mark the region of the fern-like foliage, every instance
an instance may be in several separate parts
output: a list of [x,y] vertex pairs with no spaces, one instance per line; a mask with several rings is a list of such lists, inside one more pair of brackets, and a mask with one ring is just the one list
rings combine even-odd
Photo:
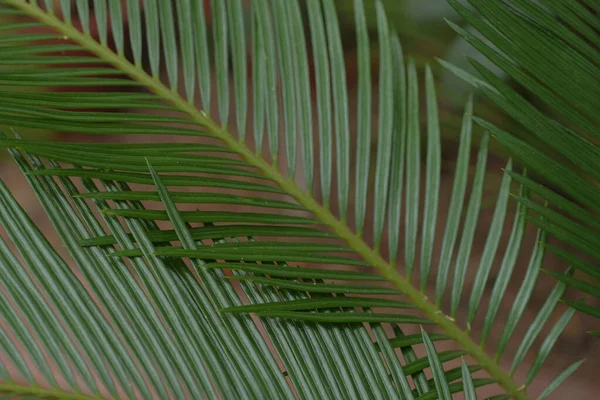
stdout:
[[[475,10],[468,9],[455,0],[449,1],[463,17],[498,48],[492,49],[478,38],[454,24],[453,28],[483,54],[539,100],[540,105],[536,107],[479,63],[471,61],[486,83],[458,71],[459,75],[480,89],[527,130],[527,136],[520,139],[480,119],[475,121],[486,129],[513,154],[545,180],[544,186],[518,173],[511,173],[512,178],[524,185],[541,199],[555,206],[554,210],[533,200],[516,197],[520,202],[535,213],[527,219],[570,247],[570,251],[551,245],[548,249],[580,272],[581,277],[569,277],[547,271],[550,275],[580,290],[587,296],[600,300],[600,287],[594,283],[599,278],[598,267],[600,260],[600,171],[597,166],[600,161],[600,118],[596,110],[600,107],[600,58],[598,50],[600,45],[599,22],[596,6],[591,2],[574,2],[545,1],[543,5],[526,1],[492,2],[468,0]],[[599,318],[600,311],[585,301],[566,301],[572,307]],[[531,138],[546,146],[533,145]]]
[[[533,249],[522,246],[530,208],[544,216],[537,222],[544,230],[552,212],[527,199],[536,187],[507,160],[484,250],[476,266],[471,255],[482,202],[490,135],[474,136],[473,99],[466,104],[451,198],[446,205],[440,197],[441,144],[433,73],[425,69],[426,135],[421,138],[418,72],[412,59],[405,62],[398,38],[388,27],[383,5],[375,1],[379,58],[377,115],[372,115],[371,49],[362,0],[354,0],[358,53],[357,107],[353,108],[347,85],[340,33],[333,0],[254,0],[248,14],[241,0],[211,1],[210,16],[202,0],[94,1],[93,19],[89,2],[4,0],[0,12],[14,19],[0,41],[0,123],[14,127],[109,135],[168,135],[180,141],[155,140],[140,144],[79,144],[25,140],[11,133],[0,141],[14,157],[59,234],[76,267],[54,250],[1,183],[1,221],[10,242],[1,241],[2,295],[0,342],[3,357],[1,391],[8,395],[65,398],[351,398],[448,399],[457,391],[476,399],[476,388],[496,383],[502,390],[495,398],[529,399],[528,388],[575,310],[567,308],[545,338],[524,383],[513,376],[556,309],[571,277],[571,270],[563,274],[521,339],[513,336],[537,282],[547,235],[541,229]],[[531,257],[507,321],[497,319],[518,257],[522,252]],[[520,200],[506,248],[500,248],[500,238],[510,215],[507,211],[512,180],[520,182]],[[579,362],[561,373],[539,397],[544,398],[579,366]],[[469,180],[470,152],[473,141],[479,142],[474,176]],[[499,343],[487,344],[494,329],[501,331]],[[509,372],[499,365],[504,356],[513,359]],[[466,276],[475,273],[474,287],[466,291]],[[97,93],[95,87],[118,87],[113,93]],[[441,209],[449,216],[441,227],[436,223]],[[493,283],[490,274],[496,260],[501,266]],[[494,136],[509,138],[490,125],[484,125]],[[513,355],[505,352],[510,341],[519,343]],[[56,90],[56,86],[87,88],[83,91]],[[44,33],[33,35],[22,33],[33,27]],[[435,244],[437,230],[444,231],[442,242]],[[441,351],[442,341],[452,344],[452,350]],[[81,26],[72,25],[74,11]],[[376,152],[369,151],[376,136]]]

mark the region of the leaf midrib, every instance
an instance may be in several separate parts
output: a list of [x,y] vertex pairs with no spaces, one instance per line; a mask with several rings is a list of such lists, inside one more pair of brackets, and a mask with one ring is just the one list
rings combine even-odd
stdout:
[[149,75],[140,67],[132,64],[120,54],[116,54],[109,48],[97,42],[92,36],[85,34],[38,7],[23,0],[4,0],[4,3],[20,9],[30,16],[55,29],[123,72],[186,114],[196,123],[203,127],[215,137],[221,140],[241,157],[255,167],[308,210],[341,238],[351,248],[410,299],[426,316],[477,361],[504,390],[514,399],[525,400],[529,399],[523,387],[519,387],[509,374],[472,339],[467,332],[463,331],[452,318],[445,314],[423,293],[408,280],[398,273],[395,267],[389,263],[377,252],[352,231],[344,222],[339,220],[326,208],[321,205],[309,194],[304,192],[294,182],[236,138],[223,127],[214,122],[205,112],[198,109],[191,103],[185,100],[175,91],[170,89],[161,82],[158,77]]

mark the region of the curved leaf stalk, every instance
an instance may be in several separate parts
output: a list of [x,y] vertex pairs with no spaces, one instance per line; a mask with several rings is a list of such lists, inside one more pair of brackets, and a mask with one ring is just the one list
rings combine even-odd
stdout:
[[334,216],[329,209],[321,205],[309,194],[304,192],[297,184],[227,131],[225,127],[220,126],[204,112],[199,110],[173,90],[166,86],[156,77],[152,77],[140,68],[131,63],[124,57],[115,53],[107,47],[99,43],[88,34],[80,32],[76,28],[45,12],[34,4],[30,4],[22,0],[4,0],[5,4],[18,8],[30,16],[57,30],[70,39],[80,44],[149,89],[181,111],[187,114],[194,121],[215,137],[221,140],[241,157],[255,167],[308,210],[325,225],[334,232],[368,263],[393,284],[404,294],[434,323],[438,326],[465,351],[476,360],[481,367],[504,389],[509,396],[517,400],[525,400],[529,398],[525,392],[524,387],[520,387],[482,347],[470,337],[469,333],[460,328],[453,318],[445,314],[423,293],[407,279],[398,273],[396,268],[358,236],[344,223]]

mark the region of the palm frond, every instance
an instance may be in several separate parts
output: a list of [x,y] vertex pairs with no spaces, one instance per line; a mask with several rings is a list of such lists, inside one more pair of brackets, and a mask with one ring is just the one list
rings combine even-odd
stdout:
[[[483,35],[497,46],[495,50],[457,25],[452,26],[457,32],[533,96],[539,104],[534,104],[509,86],[476,61],[471,61],[486,83],[447,66],[480,89],[526,129],[528,136],[519,138],[484,120],[474,119],[477,123],[486,129],[516,157],[535,172],[544,185],[519,174],[511,173],[514,178],[555,209],[534,200],[517,197],[519,201],[535,213],[527,219],[568,246],[571,254],[557,247],[549,247],[550,251],[577,268],[587,276],[565,278],[551,271],[547,273],[595,298],[600,299],[600,289],[594,281],[600,257],[598,237],[600,224],[600,175],[597,167],[600,159],[599,130],[597,110],[600,105],[599,81],[600,71],[598,17],[596,10],[577,1],[567,2],[549,1],[541,5],[525,1],[490,2],[468,0],[475,10],[470,10],[454,0],[450,0],[456,10]],[[598,307],[576,301],[573,306],[581,311],[598,317]],[[547,148],[540,148],[532,144],[532,139],[540,140]]]
[[[93,134],[154,134],[188,137],[184,143],[123,145],[47,143],[2,137],[0,145],[10,149],[83,276],[79,281],[2,186],[3,224],[26,267],[19,264],[6,247],[2,265],[13,278],[35,269],[39,283],[3,285],[10,298],[6,319],[18,335],[2,337],[4,348],[17,341],[34,356],[49,387],[91,396],[245,398],[446,398],[463,390],[472,399],[476,388],[497,382],[507,397],[528,399],[526,391],[499,362],[535,286],[545,247],[543,233],[532,250],[522,247],[530,188],[508,159],[485,248],[468,303],[463,301],[486,172],[489,136],[482,134],[474,177],[469,186],[470,149],[474,134],[471,100],[466,104],[453,189],[438,264],[432,261],[439,204],[441,145],[433,74],[426,69],[427,122],[424,207],[420,199],[422,169],[418,71],[413,61],[405,63],[397,36],[389,30],[382,4],[376,1],[380,55],[379,113],[372,119],[370,53],[362,1],[354,1],[360,48],[358,109],[351,107],[336,11],[332,0],[307,0],[308,26],[304,27],[298,2],[254,1],[249,25],[242,15],[241,0],[212,2],[213,35],[209,38],[203,2],[151,1],[121,5],[95,1],[99,13],[91,15],[88,2],[75,2],[81,29],[71,25],[70,2],[60,2],[60,12],[22,0],[5,0],[6,10],[37,21],[62,35],[61,45],[48,38],[31,45],[22,25],[6,35],[15,41],[0,46],[2,98],[0,121],[6,125]],[[499,327],[498,310],[513,274],[518,254],[531,253],[528,271],[496,351],[485,345],[491,330]],[[555,309],[572,275],[565,273],[512,356],[518,368]],[[498,252],[512,176],[521,178],[521,204],[514,218],[509,243],[501,258]],[[23,383],[0,386],[7,393],[36,393],[28,366],[15,351],[4,349]],[[530,385],[574,310],[570,307],[551,331],[524,386]],[[47,285],[49,299],[32,296],[47,313],[15,314],[28,305],[16,302],[23,286],[33,291],[37,284]],[[30,339],[20,326],[25,319],[37,336],[54,329],[44,340],[52,361],[40,358],[37,338]],[[481,303],[494,260],[502,259],[488,305]],[[377,152],[370,159],[371,121],[377,121]],[[419,325],[434,326],[442,333],[409,334]],[[474,336],[477,311],[485,312],[481,337]],[[437,272],[433,297],[426,295],[432,268]],[[356,114],[358,122],[356,151],[349,116]],[[436,342],[453,340],[454,350],[438,351]],[[44,93],[23,93],[14,87],[45,87]],[[90,87],[83,92],[52,90],[57,86]],[[121,87],[108,95],[94,93],[98,86]],[[313,60],[309,63],[305,34],[310,34]],[[461,232],[462,208],[470,185],[471,189]],[[134,18],[126,36],[122,15]],[[90,36],[92,22],[101,26],[97,38]],[[576,367],[557,377],[549,391]],[[229,211],[213,209],[226,203],[235,207]],[[459,319],[461,306],[467,311],[467,321]],[[196,210],[182,209],[187,202],[199,206]],[[125,57],[126,43],[132,48],[133,57]],[[316,116],[308,102],[315,95]],[[127,85],[143,93],[122,92]],[[78,69],[63,66],[82,61]],[[146,28],[144,37],[141,26],[142,10]],[[463,355],[469,360],[453,368]],[[251,119],[254,133],[246,134]]]

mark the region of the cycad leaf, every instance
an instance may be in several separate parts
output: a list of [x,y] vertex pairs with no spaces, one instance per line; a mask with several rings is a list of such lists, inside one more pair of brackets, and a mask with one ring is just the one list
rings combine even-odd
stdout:
[[444,376],[444,371],[439,358],[436,350],[433,344],[424,330],[422,330],[422,333],[428,358],[431,365],[434,379],[439,400],[440,399],[447,400],[451,399],[450,389],[446,380]]
[[427,175],[423,221],[421,256],[421,268],[420,272],[421,290],[425,290],[429,278],[436,231],[439,197],[439,187],[441,167],[441,148],[440,131],[437,101],[435,90],[435,84],[431,68],[426,66],[426,75],[427,111],[428,112],[427,129]]
[[464,114],[460,137],[460,148],[458,153],[451,198],[448,207],[448,216],[444,233],[444,240],[441,249],[438,274],[436,280],[436,303],[440,306],[445,289],[450,266],[454,251],[455,243],[458,233],[466,189],[472,134],[472,124],[473,100],[471,96],[468,101],[465,109]]
[[552,381],[544,390],[537,399],[539,400],[543,400],[547,398],[551,395],[554,390],[560,385],[573,373],[583,364],[584,360],[574,363],[556,377]]
[[[569,2],[549,1],[542,4],[520,0],[507,1],[509,8],[502,2],[487,2],[480,0],[468,0],[474,11],[454,0],[449,0],[453,7],[484,36],[497,47],[493,48],[479,38],[456,25],[450,24],[460,35],[524,88],[518,92],[476,61],[470,60],[482,77],[483,81],[444,63],[452,71],[481,90],[527,130],[518,137],[481,119],[476,119],[477,123],[485,127],[507,149],[544,179],[544,186],[529,179],[515,174],[514,178],[568,214],[564,216],[530,200],[526,201],[530,208],[544,216],[544,220],[531,220],[540,228],[579,251],[587,252],[597,262],[600,258],[595,241],[598,235],[598,205],[600,200],[598,164],[600,157],[598,115],[593,110],[598,109],[600,97],[598,93],[600,70],[596,48],[600,40],[600,35],[592,27],[597,25],[598,19],[593,7],[587,7],[577,1]],[[539,146],[540,142],[548,147]],[[533,97],[535,101],[526,100]]]
[[[359,47],[359,149],[352,150],[351,100],[339,21],[333,0],[310,0],[306,2],[254,1],[250,6],[251,24],[245,18],[246,1],[210,2],[210,13],[204,1],[168,1],[126,2],[132,60],[125,54],[125,15],[121,5],[98,1],[95,14],[87,2],[76,1],[81,31],[51,11],[24,0],[7,0],[3,2],[67,38],[59,44],[38,36],[34,45],[22,26],[0,43],[2,57],[0,123],[14,126],[93,134],[189,136],[187,142],[163,144],[60,144],[1,138],[0,146],[9,148],[51,218],[86,285],[80,283],[2,187],[3,224],[16,248],[48,293],[48,299],[24,295],[21,289],[34,293],[35,284],[21,285],[25,270],[3,246],[2,259],[10,260],[10,277],[3,286],[23,310],[44,309],[44,314],[5,312],[12,332],[37,362],[44,347],[59,369],[53,371],[45,361],[38,367],[51,387],[61,378],[75,395],[182,398],[191,393],[208,398],[449,398],[454,393],[496,382],[508,396],[526,400],[526,392],[471,335],[473,319],[489,277],[505,218],[510,176],[505,173],[478,278],[467,308],[470,319],[465,330],[457,319],[467,274],[486,170],[487,136],[482,139],[473,185],[469,183],[469,156],[473,134],[472,99],[466,104],[457,168],[433,299],[426,295],[439,208],[441,147],[433,74],[426,71],[428,136],[426,164],[421,154],[420,85],[415,61],[405,67],[398,37],[390,31],[382,1],[374,2],[379,54],[379,112],[371,116],[371,50],[363,1],[354,1]],[[510,243],[484,320],[484,338],[496,324],[498,311],[519,253],[526,217],[517,213]],[[18,352],[4,351],[27,382],[33,374]],[[398,325],[414,330],[416,324],[437,327],[443,334],[405,335]],[[562,329],[554,329],[530,377],[536,375]],[[533,271],[524,285],[514,315],[520,313],[535,282]],[[537,324],[547,321],[562,292],[555,290]],[[475,365],[450,370],[443,364],[470,355]],[[97,88],[117,85],[142,92],[96,93]],[[453,276],[450,308],[442,307],[448,276]],[[472,192],[461,234],[462,206],[468,186]],[[370,155],[371,121],[377,121],[376,151]],[[439,352],[432,342],[451,339],[454,349]],[[543,246],[535,246],[531,271],[543,256]],[[491,379],[468,379],[467,375],[482,368]],[[18,323],[23,318],[33,327],[30,338]],[[525,356],[531,343],[523,340],[517,358]],[[420,200],[421,176],[426,177],[424,206]],[[537,155],[529,159],[535,168],[547,160]],[[459,236],[455,274],[449,274]],[[315,134],[310,102],[316,99]],[[0,344],[6,348],[13,336],[3,335]],[[305,33],[310,33],[311,59],[306,47]],[[579,179],[567,185],[574,197]],[[421,274],[418,287],[411,282],[415,273]],[[405,268],[396,268],[396,259],[404,258]],[[149,73],[143,70],[144,55],[148,57]],[[301,13],[305,5],[308,16],[305,27]],[[536,325],[526,340],[540,334]],[[477,120],[498,137],[503,134]],[[252,115],[254,133],[246,134]],[[346,222],[355,216],[356,231]],[[194,100],[199,86],[201,108]],[[44,87],[44,93],[21,91]],[[508,138],[504,142],[529,150]],[[63,338],[76,335],[75,345]],[[140,27],[144,13],[145,37]]]
[[477,400],[475,389],[471,375],[467,365],[464,360],[462,360],[461,367],[463,381],[465,396],[465,400]]
[[360,74],[358,77],[357,116],[356,175],[356,213],[355,217],[356,221],[356,229],[359,234],[363,233],[364,224],[367,208],[367,200],[369,177],[369,172],[371,149],[371,121],[372,117],[371,108],[371,92],[372,88],[371,75],[371,64],[368,29],[362,0],[354,0],[354,6],[359,70]]

